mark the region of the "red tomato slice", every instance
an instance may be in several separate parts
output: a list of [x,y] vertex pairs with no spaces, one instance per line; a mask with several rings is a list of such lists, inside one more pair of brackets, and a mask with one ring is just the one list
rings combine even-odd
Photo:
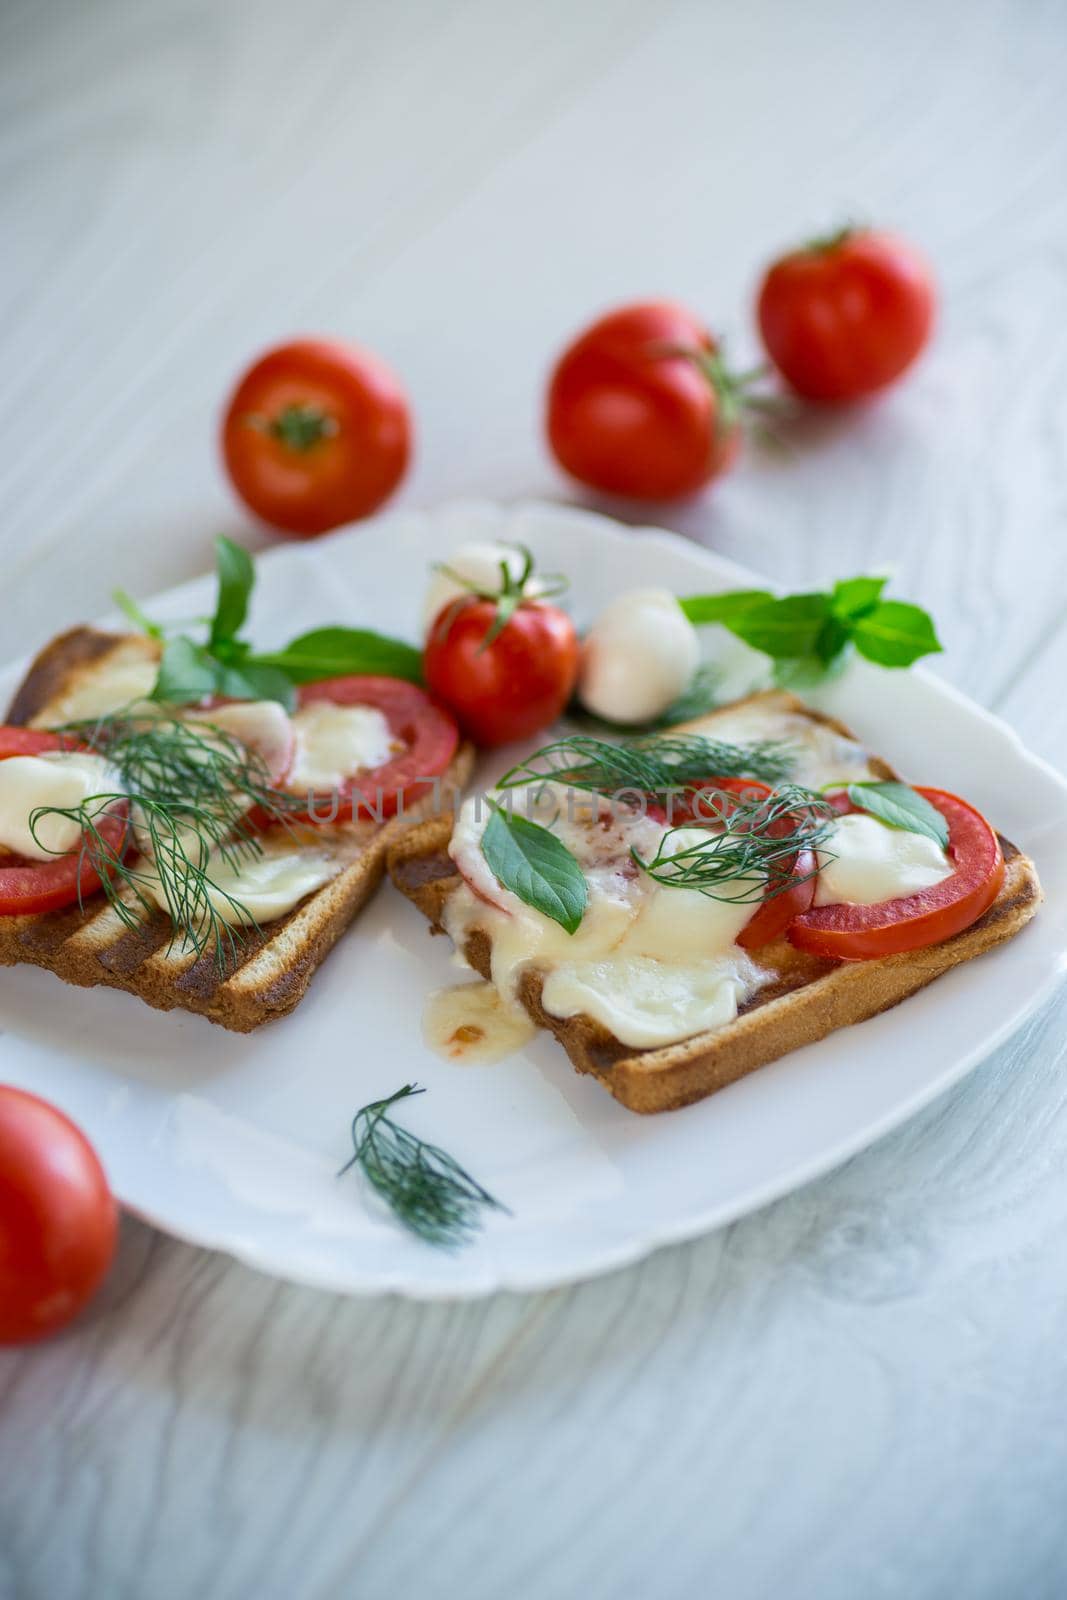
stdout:
[[[809,909],[814,898],[816,863],[814,853],[805,849],[781,865],[779,881],[790,885],[762,901],[738,936],[737,943],[745,949],[757,949],[784,934],[796,916]],[[716,797],[723,794],[747,801],[765,798],[773,792],[768,785],[750,777],[713,778],[688,788],[684,796],[671,798],[671,821],[674,826],[712,825],[723,816],[722,803]],[[648,805],[648,814],[656,820],[667,822],[667,810],[653,802]],[[774,888],[773,880],[768,882],[768,891]],[[796,877],[804,881],[790,883]],[[789,826],[783,819],[783,829]]]
[[[755,950],[787,933],[796,917],[808,911],[814,899],[817,864],[814,852],[802,850],[790,862],[783,864],[782,881],[798,879],[786,888],[764,900],[738,936],[736,942],[744,949]],[[769,878],[769,888],[773,887],[773,879]]]
[[[17,856],[0,854],[0,915],[26,915],[61,909],[95,893],[101,886],[101,866],[108,870],[97,855],[79,849],[53,860],[29,862]],[[48,751],[78,748],[52,732],[0,725],[0,760],[17,756],[36,755]],[[110,850],[122,855],[126,839],[128,808],[124,805],[113,813],[97,820],[98,831]]]
[[916,790],[944,816],[949,828],[948,854],[956,869],[950,877],[917,893],[868,906],[840,903],[816,907],[797,917],[787,935],[794,946],[816,955],[841,960],[873,959],[940,943],[972,925],[993,904],[1004,880],[1004,860],[998,837],[980,813],[958,797],[937,789],[921,788]]
[[36,755],[57,750],[83,748],[50,731],[33,729],[18,726],[0,725],[0,760],[11,757]]
[[304,686],[299,693],[300,707],[325,699],[340,705],[373,707],[383,713],[394,739],[402,748],[380,767],[354,773],[339,789],[339,806],[334,796],[323,797],[323,804],[295,820],[322,823],[366,819],[379,820],[395,815],[403,806],[410,806],[433,790],[432,780],[443,775],[458,748],[459,734],[455,719],[420,688],[404,680],[378,676],[360,675],[325,680]]

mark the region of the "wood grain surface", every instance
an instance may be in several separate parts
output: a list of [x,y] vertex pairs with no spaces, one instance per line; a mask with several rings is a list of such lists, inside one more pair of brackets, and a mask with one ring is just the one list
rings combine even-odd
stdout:
[[[9,0],[0,11],[0,554],[3,658],[104,607],[115,581],[146,593],[206,568],[218,529],[264,544],[229,499],[214,460],[215,416],[229,381],[254,349],[292,331],[339,331],[367,341],[404,373],[418,414],[418,460],[401,498],[414,506],[459,493],[572,497],[540,447],[539,396],[550,353],[591,313],[627,295],[667,292],[704,309],[743,360],[754,353],[749,304],[757,266],[777,249],[849,214],[893,223],[923,242],[940,275],[945,307],[936,345],[917,373],[877,407],[799,424],[778,452],[754,449],[728,483],[660,520],[791,585],[886,563],[936,613],[947,648],[938,670],[1011,720],[1033,748],[1058,761],[1067,737],[1067,116],[1067,10],[1056,1],[721,3],[265,0]],[[1067,1591],[1063,1401],[1067,1380],[1067,1057],[1062,999],[935,1108],[834,1175],[714,1236],[580,1288],[451,1307],[339,1299],[291,1288],[127,1222],[115,1276],[82,1324],[45,1348],[0,1356],[0,1595],[9,1600],[325,1600],[334,1596],[748,1597],[1051,1600]]]

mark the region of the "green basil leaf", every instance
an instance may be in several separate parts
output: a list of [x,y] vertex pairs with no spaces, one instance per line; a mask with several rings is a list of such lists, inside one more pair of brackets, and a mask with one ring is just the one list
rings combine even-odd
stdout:
[[492,813],[482,838],[483,856],[500,883],[528,905],[557,923],[569,934],[574,934],[581,923],[587,904],[588,886],[578,862],[557,836],[548,829],[491,801]]
[[232,699],[255,700],[265,699],[276,700],[290,710],[295,706],[296,698],[293,683],[284,672],[272,667],[262,667],[255,663],[232,664],[219,660],[209,649],[182,635],[170,640],[165,647],[152,699],[175,705],[197,702],[207,696],[217,695]]
[[186,636],[180,635],[167,642],[163,651],[156,683],[150,696],[153,700],[176,705],[198,701],[207,695],[223,692],[220,687],[220,680],[225,669],[213,658],[206,647],[198,645]]
[[405,642],[369,630],[343,627],[325,627],[301,635],[279,651],[256,655],[251,659],[258,664],[280,668],[296,683],[312,682],[331,677],[359,674],[379,675],[400,678],[417,683],[422,682],[422,656],[419,650]]
[[943,849],[947,849],[949,838],[948,824],[942,814],[921,795],[907,785],[892,781],[855,783],[848,786],[847,792],[852,803],[890,827],[923,835],[933,840]]
[[801,657],[812,654],[829,610],[826,594],[810,593],[762,602],[747,607],[726,624],[744,642],[775,659]]
[[886,577],[860,576],[836,583],[831,593],[830,602],[833,613],[842,618],[856,618],[865,615],[872,610],[878,602],[887,581]]
[[871,612],[853,623],[852,634],[856,647],[863,656],[877,664],[888,667],[905,667],[924,655],[940,652],[942,648],[930,616],[919,607],[905,602],[890,600],[879,602]]
[[218,578],[218,596],[214,618],[211,625],[210,643],[213,647],[223,641],[232,641],[243,625],[247,615],[249,597],[255,581],[253,562],[247,551],[225,536],[216,538],[216,555]]
[[824,667],[828,667],[838,660],[850,640],[850,631],[848,625],[839,617],[831,615],[823,624],[816,638],[814,652],[818,660]]
[[755,604],[775,600],[773,594],[766,590],[739,590],[718,594],[698,595],[680,599],[679,604],[685,616],[695,625],[722,623],[728,625],[738,616]]
[[296,694],[292,679],[281,669],[249,660],[236,665],[220,664],[217,692],[229,698],[240,699],[277,701],[290,711],[296,707]]

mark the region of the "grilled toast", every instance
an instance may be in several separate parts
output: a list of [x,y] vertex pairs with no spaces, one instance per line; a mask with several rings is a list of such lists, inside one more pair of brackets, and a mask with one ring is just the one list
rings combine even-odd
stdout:
[[[27,963],[46,968],[69,983],[87,987],[101,984],[129,992],[157,1009],[180,1008],[200,1014],[232,1031],[248,1032],[293,1010],[304,994],[315,971],[378,886],[384,874],[388,845],[418,810],[414,807],[404,822],[362,822],[315,827],[315,843],[335,853],[343,865],[337,876],[285,915],[259,929],[248,928],[238,951],[220,966],[214,949],[200,955],[169,948],[173,927],[164,912],[149,913],[130,895],[138,924],[130,929],[100,892],[80,907],[36,915],[0,917],[0,965]],[[99,714],[111,683],[121,674],[128,699],[147,691],[155,675],[159,646],[141,635],[112,635],[82,626],[56,638],[37,656],[11,703],[6,719],[9,724],[45,727]],[[470,773],[474,752],[463,744],[442,780],[442,787],[462,787]]]
[[[1040,904],[1041,892],[1034,864],[1007,840],[1001,839],[1007,871],[998,898],[974,925],[938,945],[875,960],[839,962],[803,953],[782,938],[758,950],[758,962],[770,977],[727,1025],[663,1046],[641,1050],[622,1043],[602,1024],[583,1014],[564,1020],[548,1014],[541,1004],[544,974],[532,966],[522,972],[517,996],[535,1023],[555,1034],[578,1071],[594,1075],[620,1103],[637,1112],[650,1113],[678,1108],[703,1098],[767,1062],[891,1007],[945,972],[1011,938],[1025,925]],[[862,750],[847,727],[810,709],[792,695],[769,690],[671,732],[701,733],[730,740],[785,734],[817,750],[820,773],[797,771],[798,782],[811,782],[839,764],[842,782],[850,775],[888,779],[897,776],[886,762]],[[461,882],[448,852],[453,819],[440,815],[390,842],[388,864],[393,882],[429,920],[434,931],[441,931],[446,904]],[[489,935],[475,927],[461,952],[474,970],[488,979],[492,949]]]

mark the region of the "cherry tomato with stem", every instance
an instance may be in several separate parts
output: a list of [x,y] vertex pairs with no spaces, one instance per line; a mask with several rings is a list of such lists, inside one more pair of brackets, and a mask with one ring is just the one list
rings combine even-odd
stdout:
[[480,589],[464,583],[467,593],[445,606],[431,625],[424,652],[424,673],[429,693],[454,712],[464,732],[479,746],[491,747],[531,736],[556,720],[568,704],[576,683],[579,661],[579,645],[575,627],[567,614],[543,596],[561,591],[562,580],[540,579],[537,599],[527,593],[534,569],[531,555],[524,550],[524,566],[516,575],[503,562],[498,590]]

